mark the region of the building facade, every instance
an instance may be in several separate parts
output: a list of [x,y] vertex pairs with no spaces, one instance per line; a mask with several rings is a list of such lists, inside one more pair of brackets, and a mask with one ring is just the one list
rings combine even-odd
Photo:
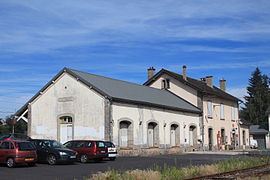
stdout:
[[200,127],[201,137],[199,138],[202,142],[204,149],[213,150],[230,148],[231,149],[241,148],[249,145],[249,131],[248,126],[240,126],[240,122],[238,112],[239,111],[238,106],[239,99],[231,95],[226,92],[226,80],[220,80],[220,88],[218,88],[213,85],[212,76],[208,76],[199,80],[187,77],[186,72],[186,66],[183,66],[183,71],[182,75],[163,69],[157,73],[153,72],[156,70],[153,67],[148,69],[148,81],[144,83],[144,85],[160,89],[165,89],[173,93],[191,103],[202,110],[202,116],[200,120]]
[[54,139],[63,143],[69,140],[89,139],[110,141],[114,142],[117,147],[124,149],[160,148],[183,147],[194,147],[199,145],[198,139],[201,135],[199,125],[201,114],[201,110],[197,107],[181,98],[166,90],[162,90],[95,75],[66,68],[64,68],[17,112],[18,120],[23,119],[28,122],[28,135],[33,138]]

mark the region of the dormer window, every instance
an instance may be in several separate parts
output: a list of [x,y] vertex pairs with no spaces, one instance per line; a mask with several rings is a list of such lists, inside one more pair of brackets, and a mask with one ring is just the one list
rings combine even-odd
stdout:
[[161,86],[163,90],[164,89],[169,89],[170,87],[170,80],[168,79],[163,79],[162,82]]

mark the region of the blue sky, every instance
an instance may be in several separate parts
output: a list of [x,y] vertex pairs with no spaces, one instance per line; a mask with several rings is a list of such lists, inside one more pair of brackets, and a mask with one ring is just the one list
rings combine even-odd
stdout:
[[64,67],[66,67],[141,84],[146,81],[148,67],[153,66],[158,70],[164,68],[181,73],[181,67],[186,64],[188,76],[198,78],[213,74],[215,83],[218,87],[218,80],[222,78],[226,79],[228,91],[241,99],[244,95],[251,72],[258,66],[264,74],[270,75],[270,0],[228,0],[224,1],[204,0],[168,0],[144,1],[138,0],[134,1],[116,0],[109,1],[99,0],[61,0],[29,0],[25,1],[17,0],[0,0],[0,118],[16,111],[57,73]]

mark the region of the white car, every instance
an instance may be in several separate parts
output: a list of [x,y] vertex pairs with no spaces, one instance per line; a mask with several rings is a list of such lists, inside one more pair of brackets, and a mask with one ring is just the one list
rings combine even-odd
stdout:
[[257,140],[251,139],[250,140],[250,148],[253,149],[257,149],[258,147],[258,145]]
[[105,144],[108,150],[108,158],[112,161],[114,161],[116,158],[117,154],[117,150],[115,146],[112,142],[107,141],[106,143],[105,141]]

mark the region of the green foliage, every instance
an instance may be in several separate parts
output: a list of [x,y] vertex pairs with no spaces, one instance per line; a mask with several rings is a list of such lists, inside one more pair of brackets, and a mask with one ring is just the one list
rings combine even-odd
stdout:
[[270,94],[269,83],[269,79],[266,75],[262,75],[261,71],[257,67],[256,70],[252,73],[252,77],[249,80],[249,86],[247,87],[247,91],[248,95],[244,97],[246,102],[245,103],[245,107],[241,110],[240,115],[241,119],[247,120],[253,124],[263,125],[267,125],[268,123],[268,116],[266,112],[268,107],[270,106]]
[[[5,124],[0,124],[0,136],[11,133],[13,132],[13,124],[14,126],[14,131],[16,133],[20,133],[24,134],[27,130],[27,124],[26,122],[22,120],[18,121],[19,122],[14,121],[14,116],[10,115],[12,116],[8,116],[3,120],[7,123]],[[16,122],[15,124],[13,123]]]

